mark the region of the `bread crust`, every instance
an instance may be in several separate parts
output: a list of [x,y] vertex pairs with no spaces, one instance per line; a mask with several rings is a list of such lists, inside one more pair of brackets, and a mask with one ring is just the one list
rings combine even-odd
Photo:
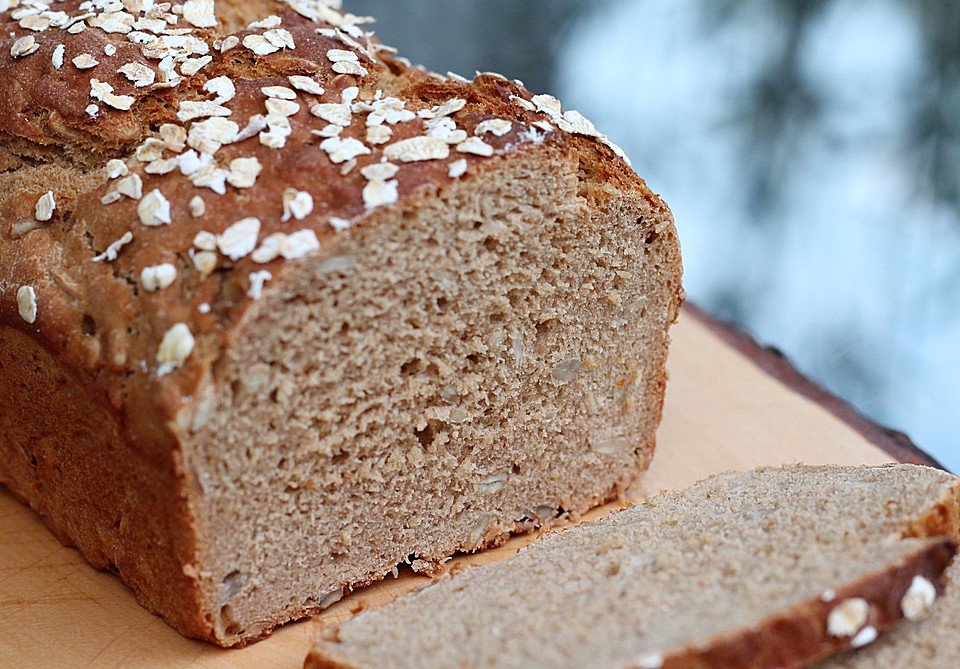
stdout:
[[[752,629],[745,629],[726,637],[698,641],[696,645],[663,657],[662,669],[721,669],[729,667],[742,667],[746,669],[793,668],[804,667],[817,660],[831,656],[844,650],[871,642],[875,637],[905,618],[901,603],[917,575],[936,585],[938,595],[943,593],[944,585],[943,577],[955,554],[957,545],[953,539],[933,538],[921,542],[916,550],[881,572],[870,574],[857,581],[837,589],[826,602],[824,597],[804,602],[762,622]],[[828,622],[832,612],[845,602],[858,599],[866,601],[869,607],[869,617],[855,634],[839,636],[831,633]],[[630,665],[628,669],[646,669],[639,665]],[[867,628],[867,636],[857,636]]]
[[[196,246],[199,233],[221,240],[238,220],[259,219],[258,245],[272,235],[311,234],[316,241],[311,262],[334,256],[340,240],[378,228],[384,210],[408,208],[490,175],[521,155],[570,155],[590,173],[584,181],[623,193],[642,204],[651,215],[642,224],[663,256],[668,323],[676,319],[681,299],[679,249],[669,210],[599,134],[579,124],[566,130],[549,101],[498,75],[480,75],[472,82],[444,79],[407,65],[367,35],[358,41],[343,35],[362,28],[320,2],[257,2],[274,15],[296,46],[257,56],[244,42],[278,28],[256,27],[236,32],[239,45],[224,50],[224,27],[196,27],[174,13],[175,24],[211,59],[195,74],[183,74],[176,85],[161,85],[157,59],[127,32],[109,32],[91,25],[77,34],[55,25],[39,31],[13,10],[1,14],[0,69],[9,90],[0,100],[0,182],[0,315],[2,422],[0,480],[41,514],[60,540],[77,546],[93,565],[115,569],[147,608],[162,615],[184,635],[240,646],[263,636],[287,618],[273,616],[229,634],[218,627],[215,597],[205,586],[197,533],[198,472],[185,445],[210,388],[218,386],[221,366],[258,302],[253,275],[269,272],[269,286],[283,287],[295,262],[279,257],[262,262]],[[296,91],[298,108],[281,149],[257,140],[258,135],[217,148],[216,161],[224,170],[235,161],[256,159],[261,169],[253,187],[226,186],[222,195],[197,185],[178,170],[162,174],[162,160],[177,157],[168,146],[149,160],[164,127],[190,128],[209,117],[181,121],[184,104],[215,99],[207,82],[228,78],[236,92],[225,104],[240,127],[264,112],[265,88],[292,88],[292,77],[310,78],[323,94]],[[490,156],[452,150],[448,158],[397,163],[395,203],[369,207],[365,169],[387,159],[387,146],[424,135],[424,119],[437,107],[461,99],[464,107],[448,114],[457,129],[489,148]],[[355,88],[358,102],[369,105],[384,97],[397,98],[414,117],[391,125],[390,144],[367,142],[364,110],[338,136],[358,140],[369,152],[352,161],[334,162],[315,133],[327,125],[308,110],[315,104],[338,105]],[[282,216],[285,191],[311,192],[314,210],[307,216]],[[168,204],[172,222],[146,225],[142,204],[156,190]],[[109,160],[121,160],[124,171],[138,178],[137,197],[115,196],[120,178],[104,173]],[[143,270],[172,266],[175,282],[162,290],[148,289]],[[189,332],[190,352],[169,362],[163,347],[174,332]],[[363,75],[344,74],[332,64],[331,52],[353,52]],[[138,86],[120,67],[153,71],[158,85]],[[659,418],[665,374],[652,378],[651,414]],[[36,206],[48,191],[57,201],[48,221],[37,221]],[[652,451],[652,434],[641,437],[643,453],[625,480],[646,466]],[[55,9],[74,19],[82,14],[80,0],[64,0]],[[482,131],[489,121],[509,121],[509,130]],[[82,54],[100,62],[88,69],[71,62]],[[206,203],[202,217],[189,213],[199,194]],[[23,290],[33,296],[32,317],[25,317]],[[202,269],[198,256],[213,252],[214,268]],[[222,2],[226,13],[247,11],[238,3]],[[450,177],[454,162],[465,161],[463,176]],[[309,17],[311,12],[342,23],[336,27]],[[321,606],[315,603],[289,615],[302,617]],[[609,482],[613,494],[626,483]],[[57,68],[57,49],[66,60]]]

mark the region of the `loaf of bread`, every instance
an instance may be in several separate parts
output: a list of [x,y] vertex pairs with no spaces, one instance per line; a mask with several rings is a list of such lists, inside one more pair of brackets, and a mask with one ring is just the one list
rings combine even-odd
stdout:
[[645,669],[799,667],[846,648],[866,645],[906,615],[918,618],[941,589],[941,576],[953,556],[960,517],[960,479],[934,469],[904,465],[884,467],[791,467],[720,475],[569,531],[548,535],[508,560],[469,569],[378,609],[364,611],[337,627],[327,628],[305,664],[310,669],[475,667]]
[[0,191],[0,481],[34,508],[63,542],[75,545],[94,566],[116,571],[144,604],[184,634],[230,646],[260,638],[285,621],[307,616],[407,562],[428,571],[457,551],[472,551],[614,498],[648,466],[661,413],[669,330],[682,299],[679,247],[670,211],[629,167],[621,151],[579,114],[500,75],[438,76],[412,67],[372,37],[365,18],[342,12],[335,0],[66,0],[1,2]]

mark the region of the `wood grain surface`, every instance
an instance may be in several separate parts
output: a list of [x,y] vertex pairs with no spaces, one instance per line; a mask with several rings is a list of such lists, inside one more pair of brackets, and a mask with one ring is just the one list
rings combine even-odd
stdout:
[[[0,487],[0,667],[274,668],[300,668],[319,624],[343,619],[359,608],[379,605],[427,582],[408,570],[344,599],[315,619],[287,625],[265,641],[242,650],[224,650],[180,637],[160,620],[138,606],[133,595],[113,575],[91,569],[74,550],[63,547],[49,534],[39,518]],[[675,329],[669,365],[670,381],[658,448],[651,470],[629,494],[632,501],[661,490],[683,487],[718,471],[797,462],[812,464],[876,464],[896,459],[877,444],[884,441],[840,412],[783,375],[765,372],[759,352],[739,345],[696,311],[687,309]],[[455,559],[450,564],[476,564],[505,558],[536,536],[516,537],[501,548]],[[626,500],[592,512],[587,518],[598,517],[630,502]]]

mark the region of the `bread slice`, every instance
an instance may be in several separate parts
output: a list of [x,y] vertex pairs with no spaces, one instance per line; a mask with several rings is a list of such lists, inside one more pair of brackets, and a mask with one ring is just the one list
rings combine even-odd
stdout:
[[475,550],[613,498],[648,467],[663,403],[668,334],[682,298],[679,245],[670,210],[630,168],[616,147],[580,116],[502,76],[442,77],[411,67],[373,37],[364,18],[338,11],[336,0],[234,0],[117,4],[65,0],[44,14],[19,6],[0,13],[0,67],[7,90],[0,105],[0,482],[35,508],[63,541],[77,546],[92,564],[117,571],[142,602],[185,634],[227,645],[243,644],[334,602],[351,588],[383,578],[406,560],[425,570],[457,551]]
[[934,600],[932,591],[923,581],[914,586],[910,597],[902,601],[901,606],[910,619],[898,625],[879,638],[876,642],[864,648],[839,655],[816,665],[815,669],[882,669],[888,667],[935,669],[955,669],[960,661],[960,562],[955,560],[946,572],[947,584],[943,596]]
[[657,669],[661,667],[797,667],[850,646],[864,644],[903,616],[900,603],[916,577],[936,585],[954,552],[960,509],[960,479],[934,469],[903,465],[880,467],[791,467],[717,475],[681,492],[669,493],[592,523],[547,536],[506,561],[467,570],[381,608],[363,612],[335,628],[327,629],[305,664],[308,668],[437,667],[587,667]]

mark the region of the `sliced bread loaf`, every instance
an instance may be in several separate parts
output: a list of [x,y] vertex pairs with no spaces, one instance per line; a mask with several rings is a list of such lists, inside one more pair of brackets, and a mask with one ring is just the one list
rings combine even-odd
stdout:
[[305,665],[312,668],[421,667],[643,667],[797,667],[850,646],[866,644],[880,631],[904,617],[900,603],[917,577],[936,586],[953,553],[958,523],[959,478],[930,468],[900,465],[873,468],[793,467],[716,475],[684,491],[666,494],[596,522],[544,538],[507,561],[468,570],[382,608],[363,612],[336,628],[327,629]]
[[365,18],[339,11],[340,0],[197,0],[100,2],[0,2],[0,67],[8,92],[0,100],[0,483],[33,507],[64,542],[75,545],[94,566],[116,570],[141,601],[184,634],[226,645],[245,644],[335,601],[351,588],[383,578],[406,559],[427,570],[453,553],[493,545],[510,535],[615,498],[650,463],[663,400],[669,329],[682,300],[679,244],[669,209],[630,168],[620,152],[582,116],[499,75],[442,78],[413,67],[373,37]]

